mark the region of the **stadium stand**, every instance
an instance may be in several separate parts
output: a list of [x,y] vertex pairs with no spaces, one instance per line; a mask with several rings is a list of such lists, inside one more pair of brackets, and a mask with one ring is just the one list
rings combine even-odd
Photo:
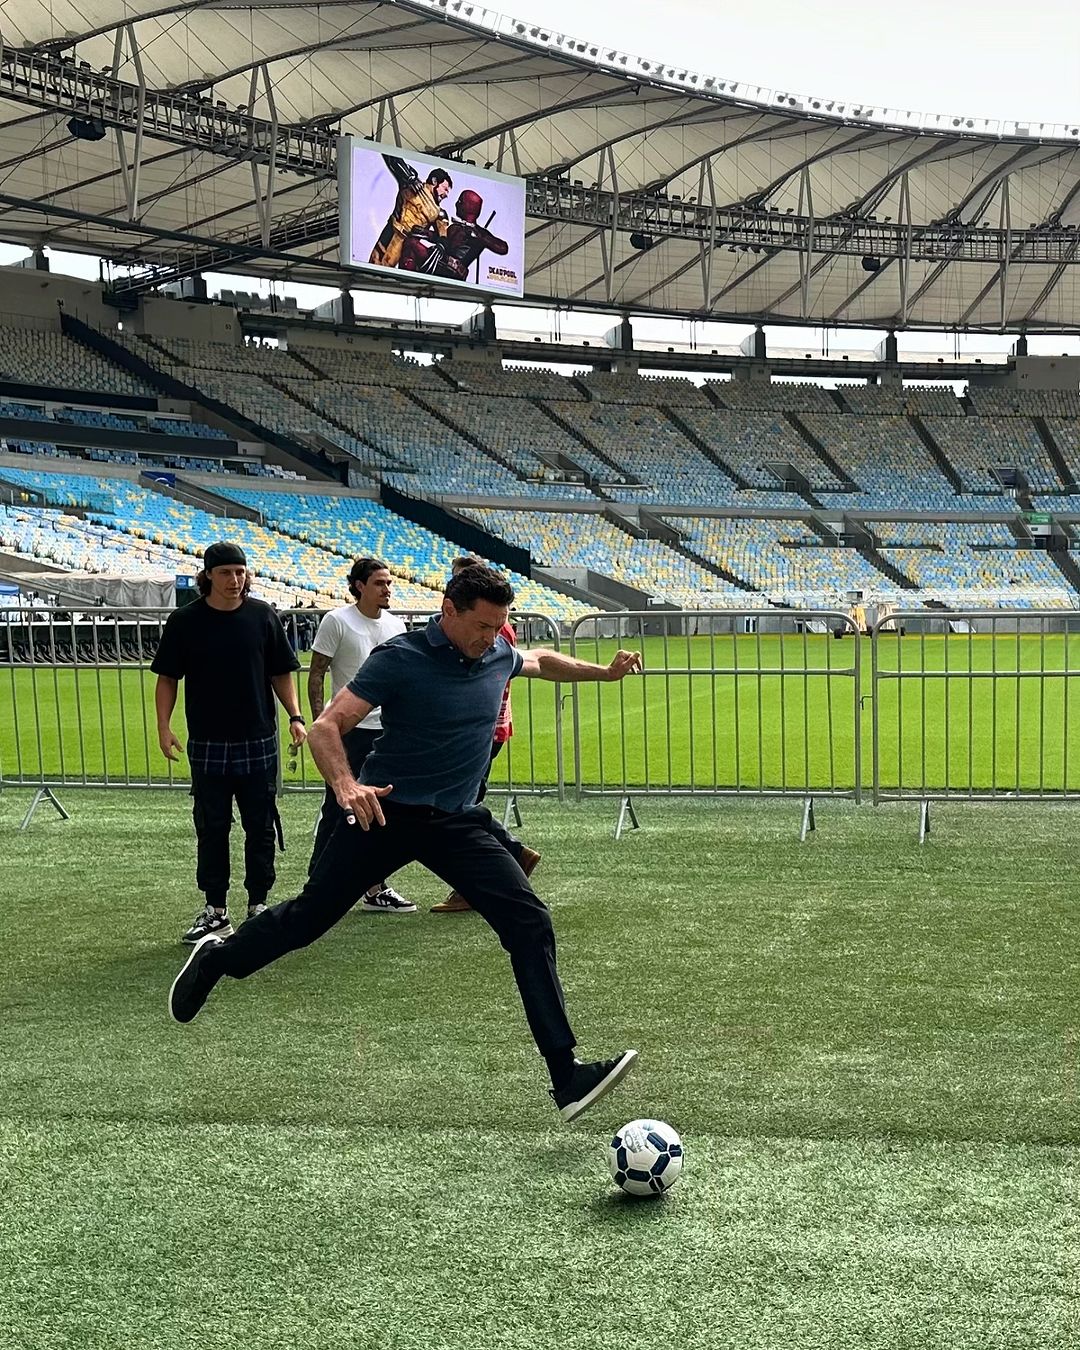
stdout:
[[937,601],[952,608],[1003,607],[1018,608],[1074,607],[1076,598],[1046,551],[1019,548],[1007,524],[985,522],[976,524],[943,524],[918,526],[923,547],[888,546],[880,548],[882,555],[918,583],[920,602]]
[[1074,390],[1027,390],[970,386],[966,395],[973,411],[981,415],[1003,416],[1080,418],[1080,393]]
[[466,513],[490,533],[528,550],[539,565],[584,568],[612,578],[644,592],[658,600],[690,608],[720,607],[747,604],[747,592],[655,539],[637,539],[599,515],[537,511],[515,511],[474,508]]
[[353,424],[365,442],[378,448],[387,459],[410,465],[406,472],[389,472],[384,476],[394,486],[411,495],[475,495],[527,497],[543,496],[576,499],[585,490],[573,484],[529,482],[457,433],[399,389],[368,386],[361,398],[352,390]]
[[840,490],[846,485],[829,469],[790,425],[775,414],[750,411],[735,412],[727,410],[687,408],[681,415],[684,422],[740,477],[751,485],[776,489],[777,476],[766,467],[769,461],[790,463],[804,475],[814,490]]
[[313,372],[288,351],[275,345],[200,342],[174,337],[159,337],[154,339],[154,345],[172,359],[172,367],[187,367],[193,369],[265,376],[292,377],[312,376]]
[[520,399],[584,400],[586,396],[575,380],[545,369],[510,365],[504,366],[494,362],[469,362],[457,358],[443,363],[439,367],[440,374],[459,391]]
[[853,548],[830,547],[801,520],[754,520],[681,516],[666,518],[666,523],[678,530],[694,553],[713,561],[763,594],[770,602],[787,606],[846,607],[846,591],[861,590],[867,597],[895,604],[905,592]]
[[584,376],[579,382],[591,399],[599,403],[634,406],[712,407],[705,390],[684,377],[640,376],[594,371]]
[[[252,422],[321,451],[347,455],[357,471],[416,497],[467,499],[469,514],[503,539],[530,548],[540,565],[580,567],[622,582],[666,602],[698,606],[746,603],[735,578],[777,603],[837,604],[844,592],[858,590],[888,603],[976,604],[974,597],[1005,596],[1004,604],[1076,604],[1068,567],[1045,552],[1019,548],[1009,528],[935,523],[934,514],[1080,510],[1080,397],[1075,392],[971,388],[963,401],[944,388],[843,385],[833,391],[805,382],[711,381],[591,371],[571,377],[534,367],[449,359],[430,364],[390,353],[335,346],[218,343],[116,333],[119,343]],[[179,414],[49,399],[48,389],[154,395],[150,386],[59,333],[0,329],[0,358],[43,393],[0,401],[0,417],[40,425],[41,440],[8,437],[3,448],[55,464],[48,496],[52,505],[90,511],[92,525],[121,540],[144,540],[189,558],[216,519],[120,479],[112,513],[71,498],[62,467],[73,458],[207,475],[208,486],[262,511],[267,525],[242,524],[256,567],[275,585],[302,574],[312,592],[340,595],[340,559],[368,548],[385,554],[414,606],[428,608],[458,547],[360,498],[257,490],[251,478],[297,476],[252,458],[229,460],[213,453],[227,433]],[[694,557],[652,539],[635,539],[597,513],[559,512],[557,505],[603,501],[693,510],[693,516],[668,518]],[[926,523],[870,522],[879,552],[837,547],[803,522],[818,507],[850,513],[918,512]],[[580,603],[518,577],[520,605],[569,618],[582,611]],[[206,442],[206,453],[133,450],[121,438],[140,431]],[[48,433],[61,424],[117,434],[116,446],[70,447]],[[785,521],[712,519],[704,513],[713,508],[784,511]],[[783,489],[783,466],[792,466],[796,480]],[[86,520],[63,526],[68,532],[88,529]],[[522,503],[511,512],[498,499]]]
[[[957,500],[958,495],[907,418],[896,415],[858,416],[834,412],[830,415],[806,414],[802,422],[859,486],[860,492],[829,497],[829,504],[851,509],[886,510],[891,509],[931,511],[965,509]],[[989,483],[989,490],[1001,491],[1000,484]],[[984,501],[969,509],[988,508]]]
[[1001,490],[1001,481],[991,470],[1020,469],[1033,491],[1061,489],[1063,485],[1033,422],[1029,418],[970,415],[961,419],[932,417],[924,418],[925,424],[958,474],[967,491],[996,492]]
[[964,407],[950,390],[906,385],[901,389],[861,384],[841,387],[839,391],[844,405],[854,414],[871,415],[892,414],[897,415],[964,416]]
[[[50,563],[63,570],[126,577],[160,576],[169,578],[194,571],[191,556],[177,548],[132,536],[57,510],[11,507],[0,504],[0,548],[40,563]],[[295,589],[266,576],[255,577],[253,593],[280,608],[292,608],[296,596]],[[63,574],[44,573],[39,580],[42,590],[63,589]],[[330,603],[328,596],[312,597],[322,604]]]
[[810,412],[829,413],[836,412],[838,405],[831,393],[818,385],[802,382],[777,382],[769,383],[731,380],[722,382],[708,382],[709,393],[726,408],[767,412]]
[[[424,596],[411,596],[407,604],[403,586],[395,580],[395,607],[430,609],[450,573],[451,560],[462,553],[461,547],[397,515],[370,499],[323,494],[286,493],[214,485],[219,494],[258,510],[266,522],[293,539],[318,545],[343,560],[366,554],[384,559],[397,577],[403,577],[429,589]],[[518,610],[545,613],[566,622],[589,611],[589,607],[509,570]],[[342,576],[347,569],[339,561],[337,570]]]
[[356,350],[348,347],[310,347],[301,345],[294,348],[295,355],[321,376],[341,383],[404,389],[436,391],[448,389],[447,382],[441,378],[439,367],[432,364],[422,364],[414,359],[377,352]]
[[[570,437],[534,406],[519,399],[508,407],[503,399],[470,393],[464,394],[437,393],[426,396],[425,402],[451,422],[464,428],[496,458],[510,464],[544,495],[557,495],[569,499],[592,500],[595,496],[582,482],[571,482],[569,473],[558,469],[553,461],[560,453],[571,457],[574,448]],[[538,450],[545,450],[551,458],[542,458]]]
[[[115,532],[120,539],[147,541],[173,549],[186,556],[186,571],[208,542],[226,535],[243,546],[255,574],[299,594],[328,603],[341,592],[340,563],[332,553],[288,538],[255,522],[237,519],[224,520],[198,508],[148,490],[126,478],[58,473],[5,468],[0,478],[46,493],[53,503],[86,508],[86,518],[95,525]],[[431,595],[412,595],[413,600],[431,603]],[[102,510],[102,499],[107,499],[111,510]]]
[[0,326],[0,380],[66,390],[85,390],[116,394],[156,397],[156,391],[147,383],[60,333]]
[[562,402],[552,405],[559,416],[595,446],[605,458],[617,465],[629,484],[641,486],[610,485],[605,494],[616,500],[685,505],[720,505],[734,502],[736,484],[720,467],[687,439],[662,409],[646,405],[584,404]]

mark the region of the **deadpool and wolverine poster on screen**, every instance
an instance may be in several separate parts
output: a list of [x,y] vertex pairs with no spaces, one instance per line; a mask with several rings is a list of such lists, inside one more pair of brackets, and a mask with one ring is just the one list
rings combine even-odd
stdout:
[[345,136],[339,154],[343,262],[356,267],[398,271],[453,286],[463,286],[499,294],[521,296],[524,286],[524,183],[521,179]]

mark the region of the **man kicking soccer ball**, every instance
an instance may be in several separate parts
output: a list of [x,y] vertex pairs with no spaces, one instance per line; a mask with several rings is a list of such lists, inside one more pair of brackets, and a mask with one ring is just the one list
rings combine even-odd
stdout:
[[[268,909],[224,942],[211,935],[199,943],[171,987],[168,1006],[175,1021],[192,1021],[222,976],[243,979],[287,953],[312,943],[342,918],[372,883],[415,859],[465,896],[497,934],[508,954],[531,1032],[550,1072],[553,1099],[565,1121],[573,1120],[626,1076],[638,1054],[632,1049],[613,1059],[579,1063],[557,972],[554,932],[548,910],[535,895],[521,867],[490,832],[491,812],[476,803],[479,786],[490,765],[492,734],[507,680],[519,676],[563,682],[617,681],[642,668],[639,653],[619,651],[608,666],[595,665],[552,651],[518,652],[499,634],[515,594],[501,573],[475,566],[449,580],[440,613],[423,629],[396,637],[376,648],[352,681],[336,695],[309,731],[308,745],[342,812],[299,897]],[[375,707],[382,708],[383,733],[360,769],[360,783],[351,774],[341,739]]]

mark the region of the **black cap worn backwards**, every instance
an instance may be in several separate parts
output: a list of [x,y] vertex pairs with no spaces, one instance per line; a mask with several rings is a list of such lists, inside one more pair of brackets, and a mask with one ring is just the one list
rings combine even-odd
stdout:
[[203,566],[205,571],[209,572],[215,567],[227,565],[247,566],[245,554],[239,546],[230,542],[221,541],[214,543],[205,549],[203,557]]

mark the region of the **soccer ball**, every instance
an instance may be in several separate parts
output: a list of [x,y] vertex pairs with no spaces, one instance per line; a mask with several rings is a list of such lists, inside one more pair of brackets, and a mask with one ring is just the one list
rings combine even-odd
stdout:
[[675,1185],[681,1172],[683,1160],[683,1150],[679,1134],[665,1122],[644,1119],[629,1122],[613,1137],[609,1150],[609,1165],[614,1180],[623,1190],[632,1195],[644,1197],[662,1194]]

